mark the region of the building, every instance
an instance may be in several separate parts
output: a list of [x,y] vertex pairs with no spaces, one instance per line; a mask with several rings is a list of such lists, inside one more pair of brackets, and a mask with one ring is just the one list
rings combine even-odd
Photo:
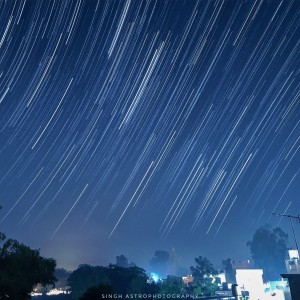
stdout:
[[192,284],[193,280],[193,276],[191,275],[189,275],[185,277],[182,277],[183,282],[188,286],[191,284]]
[[249,260],[238,260],[228,259],[223,262],[225,267],[226,279],[227,283],[236,283],[236,270],[239,269],[249,269],[251,268],[251,264]]
[[286,263],[286,267],[288,274],[293,274],[300,273],[300,265],[299,254],[298,250],[288,250],[288,259],[284,262]]
[[286,260],[286,264],[287,274],[283,274],[281,275],[283,278],[288,279],[289,284],[290,288],[290,292],[292,300],[296,300],[300,299],[300,268],[299,251],[297,250],[289,250],[288,253],[288,259]]
[[241,291],[245,291],[249,292],[250,298],[251,299],[264,299],[265,295],[265,289],[263,279],[263,270],[261,269],[237,269],[236,272],[236,284],[240,287]]

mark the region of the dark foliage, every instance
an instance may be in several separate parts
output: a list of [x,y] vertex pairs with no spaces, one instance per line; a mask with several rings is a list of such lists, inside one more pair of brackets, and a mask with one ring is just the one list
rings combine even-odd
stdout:
[[34,300],[71,300],[72,298],[70,294],[59,294],[61,295],[56,295],[46,296],[48,295],[36,296],[32,299]]
[[72,293],[72,299],[79,299],[89,288],[97,286],[101,284],[106,284],[110,285],[110,281],[107,275],[106,268],[98,266],[94,267],[89,265],[80,265],[76,270],[72,272],[68,279],[68,285],[70,286]]
[[168,294],[173,295],[186,294],[185,284],[183,282],[181,277],[172,276],[168,276],[166,280],[165,280],[159,284],[159,293],[162,294]]
[[251,241],[250,240],[247,244],[250,248],[251,253],[256,267],[264,269],[264,280],[276,280],[281,278],[280,274],[285,271],[285,260],[287,249],[288,234],[278,227],[273,229],[266,225],[261,227],[256,230]]
[[102,298],[102,295],[108,295],[113,293],[112,289],[110,285],[102,284],[101,284],[98,286],[89,288],[80,299],[81,300],[93,300]]
[[214,268],[212,264],[207,258],[200,256],[197,258],[195,258],[196,265],[195,267],[191,267],[192,274],[194,278],[193,284],[194,288],[194,292],[197,294],[211,295],[214,294],[217,289],[217,284],[213,276],[217,274],[217,272]]
[[56,278],[55,279],[54,274],[56,263],[54,259],[47,259],[41,256],[38,250],[33,250],[29,247],[15,240],[7,239],[0,250],[0,299],[10,299],[14,300],[29,299],[34,286],[39,283],[44,286],[49,285],[54,285]]
[[[115,294],[122,294],[151,293],[156,292],[153,287],[153,286],[147,283],[148,278],[143,269],[136,267],[125,268],[110,264],[108,267],[95,267],[87,265],[82,265],[69,276],[68,281],[72,291],[72,295],[73,299],[80,299],[80,297],[92,297],[91,295],[98,294],[99,299],[99,290],[103,295],[109,291]],[[90,298],[83,298],[88,299]]]
[[121,255],[116,257],[116,266],[124,268],[135,267],[136,265],[136,264],[131,262],[130,264],[128,260],[124,255]]

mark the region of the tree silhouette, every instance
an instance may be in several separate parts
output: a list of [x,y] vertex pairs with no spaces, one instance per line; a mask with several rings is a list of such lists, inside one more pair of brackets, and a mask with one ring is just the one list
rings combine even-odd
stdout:
[[185,285],[182,279],[182,278],[174,276],[168,276],[166,280],[165,280],[159,284],[159,293],[162,294],[169,294],[173,295],[175,294],[177,295],[182,294],[186,294],[185,287]]
[[[111,264],[107,267],[102,267],[98,266],[94,267],[89,265],[82,265],[69,276],[68,281],[72,291],[72,299],[79,299],[84,296],[83,300],[93,298],[93,295],[98,294],[96,299],[100,298],[101,294],[111,293],[124,295],[129,294],[150,294],[157,291],[153,285],[147,283],[148,277],[143,269],[136,267],[123,268],[116,265]],[[99,290],[101,292],[99,297]]]
[[126,268],[132,267],[136,266],[136,264],[131,262],[130,264],[128,260],[123,254],[121,255],[116,257],[116,266]]
[[115,293],[124,295],[130,293],[139,293],[143,292],[147,285],[147,280],[148,278],[143,269],[135,266],[136,267],[125,268],[119,267],[115,265],[110,265],[107,269],[107,273],[111,283],[112,288]]
[[56,279],[54,274],[56,263],[54,259],[47,259],[41,256],[40,255],[38,250],[33,250],[27,246],[15,240],[8,239],[0,250],[0,299],[10,299],[14,300],[29,299],[34,286],[39,283],[43,286],[50,285],[54,285]]
[[98,286],[90,287],[84,294],[83,296],[78,299],[83,300],[92,300],[99,299],[103,296],[101,295],[108,295],[113,293],[111,286],[106,284],[101,284]]
[[108,277],[107,271],[105,267],[96,266],[96,267],[88,265],[80,265],[76,270],[72,272],[68,279],[68,284],[71,288],[72,294],[72,299],[78,299],[83,296],[86,291],[90,288],[99,286],[101,284],[106,285],[110,285],[110,280]]
[[4,233],[0,232],[0,243],[3,245],[0,248],[0,299],[9,299],[14,300],[31,299],[30,295],[35,285],[40,284],[43,286],[50,285],[54,285],[56,281],[54,274],[56,263],[55,259],[48,259],[40,256],[39,250],[33,250],[29,247],[13,239],[7,239]]
[[272,280],[281,279],[280,274],[285,271],[285,259],[287,252],[287,248],[288,234],[278,227],[273,229],[266,225],[257,229],[254,234],[252,240],[247,243],[247,246],[249,246],[256,267],[264,269],[264,280]]
[[217,285],[213,276],[217,274],[217,272],[214,268],[211,262],[206,258],[202,256],[200,256],[194,259],[197,265],[195,267],[191,266],[192,275],[194,279],[193,282],[194,290],[196,294],[200,294],[202,293],[205,295],[209,295],[214,294],[214,293],[217,289]]

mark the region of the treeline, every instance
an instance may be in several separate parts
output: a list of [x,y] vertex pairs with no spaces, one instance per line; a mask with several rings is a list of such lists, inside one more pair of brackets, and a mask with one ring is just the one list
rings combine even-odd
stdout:
[[125,296],[127,294],[156,294],[158,291],[157,286],[153,283],[148,283],[148,277],[143,269],[136,266],[127,268],[117,266],[112,264],[107,267],[99,266],[82,265],[78,267],[78,269],[71,273],[68,279],[69,286],[72,292],[72,298],[84,300],[89,299],[98,299],[103,294],[116,294]]
[[[185,285],[180,277],[169,276],[166,280],[157,283],[150,279],[144,270],[138,267],[133,263],[129,263],[127,259],[124,255],[118,256],[116,264],[111,264],[107,267],[99,266],[81,265],[74,271],[70,273],[62,269],[56,269],[56,261],[51,258],[45,258],[41,256],[39,250],[34,250],[27,246],[15,240],[6,238],[5,234],[0,233],[0,241],[2,245],[0,248],[0,299],[22,300],[31,298],[31,292],[38,289],[44,291],[55,286],[60,287],[68,285],[72,293],[72,298],[84,300],[91,299],[96,299],[103,294],[116,294],[120,295],[133,294],[143,294],[152,295],[160,293],[163,294],[195,293],[200,294],[212,294],[217,288],[217,283],[213,276],[217,273],[210,262],[205,258],[201,256],[195,259],[196,265],[190,269],[194,279],[193,283],[188,286]],[[156,251],[154,258],[152,260],[153,265],[157,266],[161,263],[169,261],[167,255],[162,251]]]
[[35,285],[40,284],[43,286],[50,285],[54,286],[56,279],[54,275],[56,265],[56,261],[53,259],[48,259],[41,256],[38,250],[33,250],[29,247],[15,240],[6,238],[5,234],[0,233],[0,241],[3,245],[0,249],[0,299],[9,299],[14,300],[31,299],[30,295]]
[[[30,299],[33,289],[39,287],[43,289],[56,286],[62,288],[69,285],[73,299],[80,300],[97,299],[103,294],[116,294],[120,295],[135,294],[145,294],[149,295],[160,294],[183,294],[212,295],[218,288],[217,272],[210,261],[202,256],[195,258],[195,265],[191,267],[189,272],[194,280],[188,284],[184,284],[181,277],[169,276],[158,283],[151,280],[144,270],[133,263],[129,263],[124,255],[118,256],[116,263],[106,267],[100,266],[80,265],[76,270],[70,273],[62,269],[56,269],[56,261],[51,258],[45,258],[41,256],[39,250],[33,250],[29,247],[15,240],[6,238],[5,234],[0,232],[0,300],[5,299],[17,300]],[[280,279],[280,274],[284,268],[284,260],[286,255],[288,235],[279,228],[272,229],[266,225],[256,230],[252,240],[247,243],[250,248],[255,267],[263,268],[266,280]],[[161,250],[155,252],[154,256],[150,261],[150,265],[163,272],[168,272],[168,268],[176,263],[176,256],[174,250],[171,254]],[[232,270],[229,260],[224,260],[225,271],[229,274]]]
[[145,295],[166,294],[188,294],[209,295],[214,294],[218,287],[218,279],[214,276],[218,273],[214,268],[210,261],[204,257],[200,256],[195,259],[196,266],[191,267],[191,273],[194,281],[187,285],[183,281],[181,277],[169,276],[163,280],[155,282],[152,278],[147,275],[143,269],[136,266],[122,267],[111,264],[107,267],[100,266],[80,265],[75,271],[71,273],[68,279],[68,284],[72,292],[72,298],[82,300],[97,299],[103,295],[114,294],[121,295],[126,299],[126,295],[139,294]]

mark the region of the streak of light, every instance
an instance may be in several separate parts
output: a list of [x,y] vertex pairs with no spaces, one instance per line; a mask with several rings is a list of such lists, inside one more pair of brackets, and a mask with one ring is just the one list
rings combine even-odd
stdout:
[[59,103],[51,117],[44,128],[34,144],[33,143],[32,149],[34,149],[36,145],[39,141],[48,127],[58,110],[61,104],[65,97],[67,92],[70,87],[71,84],[73,80],[73,78],[72,78],[68,85],[66,90],[61,99]]
[[65,221],[76,205],[77,203],[80,199],[87,188],[88,186],[88,184],[86,184],[86,185],[74,203],[66,215],[58,226],[53,233],[50,238],[50,240],[52,240]]
[[21,200],[26,193],[30,188],[39,176],[41,173],[43,169],[42,167],[41,169],[31,182],[22,194],[11,208],[5,215],[1,220],[1,224],[8,216]]

